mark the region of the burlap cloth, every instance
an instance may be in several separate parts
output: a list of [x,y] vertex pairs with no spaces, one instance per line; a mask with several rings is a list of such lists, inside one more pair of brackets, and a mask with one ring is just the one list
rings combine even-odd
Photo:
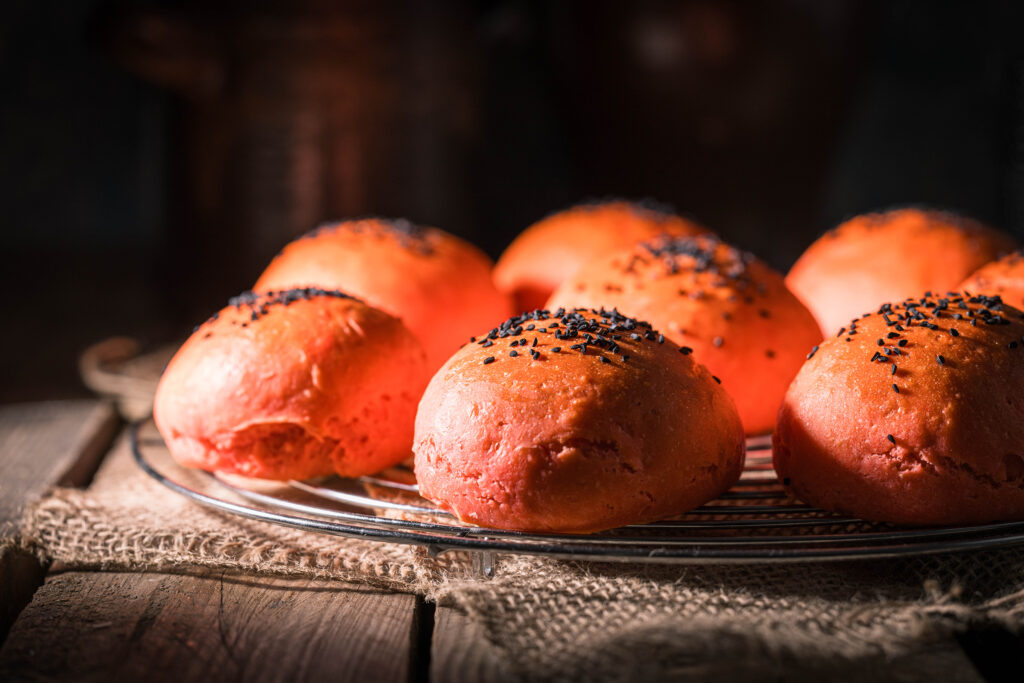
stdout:
[[782,565],[672,566],[579,563],[518,556],[499,556],[494,579],[474,576],[467,557],[457,553],[432,558],[420,549],[295,531],[204,509],[147,478],[129,458],[125,442],[107,459],[89,490],[59,490],[25,512],[17,542],[46,558],[73,568],[184,571],[199,567],[337,579],[415,593],[464,611],[481,629],[509,680],[706,680],[713,676],[733,680],[820,680],[841,675],[844,680],[980,679],[947,647],[950,635],[971,626],[996,624],[1018,633],[1024,625],[1024,550],[974,552],[901,560]]
[[475,577],[465,556],[457,553],[432,558],[417,548],[298,532],[207,510],[151,481],[131,462],[124,442],[115,449],[87,491],[60,489],[25,512],[18,542],[45,557],[73,568],[184,571],[197,567],[339,579],[416,593],[463,610],[480,625],[510,680],[639,680],[651,678],[696,680],[725,675],[730,680],[818,679],[839,673],[865,680],[914,680],[933,674],[949,680],[948,653],[938,646],[951,632],[986,621],[1017,630],[1024,622],[1024,551],[1006,551],[947,555],[900,561],[754,566],[656,566],[566,562],[526,557],[499,557],[495,579]]

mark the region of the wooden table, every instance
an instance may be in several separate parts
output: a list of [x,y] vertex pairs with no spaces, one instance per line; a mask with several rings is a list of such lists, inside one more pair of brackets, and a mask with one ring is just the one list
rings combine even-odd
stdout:
[[[465,616],[449,607],[437,607],[414,595],[383,591],[340,582],[259,577],[198,570],[185,574],[73,571],[59,566],[45,567],[28,552],[0,555],[0,679],[190,681],[197,680],[296,681],[435,681],[502,680],[503,672],[484,637]],[[12,533],[19,509],[55,485],[86,486],[124,426],[111,406],[98,400],[0,406],[0,533]]]
[[[451,608],[433,605],[414,595],[389,592],[341,582],[261,577],[197,570],[184,574],[77,571],[57,566],[43,566],[36,557],[21,551],[0,556],[0,680],[106,680],[188,681],[229,679],[263,681],[340,680],[365,681],[499,681],[510,677],[479,628],[464,615]],[[56,485],[85,487],[125,426],[111,406],[98,400],[28,404],[0,407],[0,534],[14,534],[18,510]],[[1016,655],[1024,640],[1008,633],[980,627],[944,646],[944,659],[950,662],[949,680],[981,681],[1020,680]]]

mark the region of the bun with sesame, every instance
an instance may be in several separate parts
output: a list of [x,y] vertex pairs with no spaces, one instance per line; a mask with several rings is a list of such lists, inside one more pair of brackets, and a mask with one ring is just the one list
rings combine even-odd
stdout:
[[[491,263],[487,256],[469,243],[436,228],[418,226],[404,220],[364,219],[327,224],[287,245],[262,274],[254,288],[258,291],[298,286],[314,286],[340,289],[400,318],[423,344],[431,369],[437,369],[472,333],[511,313],[510,299],[496,290],[491,280]],[[446,320],[444,326],[434,323],[440,315]]]
[[1014,246],[1012,238],[972,220],[948,212],[915,208],[902,208],[879,213],[864,214],[846,221],[814,242],[795,263],[786,278],[787,285],[815,315],[825,337],[831,336],[849,319],[877,309],[883,301],[896,301],[928,291],[945,291],[957,287],[962,280],[982,265],[1011,250]]
[[335,472],[347,477],[373,473],[409,457],[416,403],[430,375],[421,346],[398,319],[338,291],[305,288],[242,294],[197,329],[170,362],[159,383],[154,404],[154,420],[173,457],[184,466],[269,479],[301,479]]
[[1024,309],[1024,252],[1017,251],[987,264],[976,271],[962,283],[958,289],[974,293],[980,293],[992,296],[1000,296],[1005,303],[1018,308]]
[[943,297],[928,295],[888,306],[852,322],[838,336],[825,341],[797,375],[784,400],[773,439],[775,469],[783,483],[799,498],[825,509],[870,520],[915,525],[965,524],[1024,519],[1024,313],[992,297],[952,293]]
[[501,256],[495,268],[494,279],[499,289],[514,296],[519,312],[541,308],[556,288],[586,262],[609,253],[630,247],[637,242],[663,234],[691,236],[710,232],[705,228],[678,216],[668,209],[649,202],[637,203],[619,200],[585,203],[546,217],[528,228],[516,238]]
[[561,285],[552,296],[548,306],[602,306],[650,321],[675,343],[693,349],[694,357],[718,377],[735,401],[746,432],[751,434],[769,431],[773,427],[781,398],[806,356],[822,337],[813,316],[785,286],[781,275],[757,259],[710,236],[692,237],[661,237],[588,264]]
[[740,477],[745,453],[743,431],[732,400],[704,368],[646,324],[610,311],[535,311],[507,321],[458,351],[432,379],[418,409],[414,447],[416,472],[421,494],[471,524],[512,530],[581,533],[646,522],[682,513],[721,494]]

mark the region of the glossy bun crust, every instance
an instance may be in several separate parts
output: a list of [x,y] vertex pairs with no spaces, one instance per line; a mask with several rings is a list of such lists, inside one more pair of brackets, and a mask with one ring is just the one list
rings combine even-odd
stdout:
[[336,472],[346,477],[373,473],[409,457],[416,404],[429,376],[421,346],[398,319],[339,292],[306,288],[241,296],[197,329],[171,360],[159,383],[154,404],[154,419],[172,455],[181,464],[202,469],[270,479],[301,479]]
[[994,296],[1000,296],[1005,303],[1018,308],[1024,309],[1024,252],[1018,251],[983,266],[964,281],[958,289],[965,290],[971,293],[979,293]]
[[1021,312],[984,295],[968,298],[962,294],[909,300],[858,320],[836,337],[826,341],[800,371],[783,401],[774,438],[774,465],[780,479],[799,498],[825,509],[870,520],[916,525],[962,524],[1024,519],[1024,323]]
[[[511,313],[510,299],[495,289],[491,279],[491,262],[485,254],[465,241],[435,228],[417,226],[404,220],[365,219],[326,225],[291,243],[271,262],[254,287],[256,291],[308,285],[340,289],[400,318],[422,343],[432,369],[439,367],[472,333]],[[447,321],[443,327],[433,323],[439,315]]]
[[766,432],[773,427],[781,398],[807,355],[822,338],[813,316],[785,286],[781,275],[751,255],[724,244],[714,237],[659,238],[586,265],[557,289],[547,306],[602,306],[648,320],[676,343],[694,349],[694,358],[722,380],[723,385],[734,399],[747,433]]
[[738,479],[744,459],[744,435],[732,401],[704,368],[644,324],[610,312],[581,311],[571,313],[538,311],[511,320],[457,352],[432,380],[420,404],[416,421],[415,466],[421,494],[456,514],[460,520],[483,526],[517,530],[585,533],[677,515],[718,496]]
[[647,204],[621,201],[582,204],[549,216],[529,227],[512,242],[499,259],[494,272],[494,279],[499,289],[514,296],[519,312],[541,308],[556,288],[586,262],[609,253],[630,247],[637,242],[663,234],[688,236],[707,233],[707,229],[661,208]]
[[824,235],[809,247],[790,270],[785,283],[806,304],[818,321],[825,337],[831,336],[849,319],[877,309],[885,301],[898,301],[925,291],[946,291],[957,287],[962,280],[982,265],[1011,250],[1014,246],[1011,238],[976,222],[947,212],[914,208],[906,208],[854,217]]

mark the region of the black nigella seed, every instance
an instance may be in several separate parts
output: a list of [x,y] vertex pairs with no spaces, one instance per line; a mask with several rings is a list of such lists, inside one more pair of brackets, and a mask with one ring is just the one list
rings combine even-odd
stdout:
[[470,339],[470,343],[474,343],[476,342],[476,338],[475,336],[471,336]]
[[484,347],[488,347],[493,346],[493,341],[492,341],[488,339],[480,346]]
[[880,338],[877,341],[877,345],[879,346],[883,346],[884,344],[884,340]]
[[943,365],[945,364],[945,359],[943,355],[940,354],[936,356],[936,360],[938,364]]
[[900,334],[896,332],[891,332],[887,334],[887,338],[892,339],[897,338],[901,335]]
[[898,342],[898,346],[903,347],[907,345],[908,341],[909,340],[903,339]]
[[535,337],[531,345],[532,347],[536,347],[538,343],[538,339],[539,338]]
[[815,355],[819,348],[819,346],[815,345],[812,349],[807,355],[806,357],[809,361]]
[[518,356],[518,352],[516,350],[512,350],[509,352],[509,356],[512,357],[516,357]]
[[954,337],[959,337],[960,335],[959,331],[955,328],[951,328],[950,330],[950,334]]
[[886,437],[891,443],[895,444],[895,439],[893,435],[892,434],[888,434]]
[[897,367],[894,362],[891,368],[891,375],[895,375],[897,370]]
[[1019,346],[1017,341],[1013,341],[1009,342],[1008,347],[1011,349],[1015,349]]
[[686,346],[682,346],[678,351],[684,355],[688,355],[692,353],[693,349],[690,347]]
[[721,380],[717,377],[718,376],[712,375],[712,378],[716,383],[721,384]]
[[554,353],[560,353],[561,351],[561,347],[554,347],[550,350]]
[[600,360],[602,363],[606,363],[606,364],[611,362],[608,358],[604,356],[600,356]]
[[899,393],[900,393],[898,386],[894,383],[893,382],[892,387],[894,392],[898,394]]
[[486,365],[495,362],[495,357],[491,356],[487,357],[483,360],[483,364]]
[[665,340],[665,338],[663,334],[659,334],[658,338],[657,340],[659,344],[663,344]]

